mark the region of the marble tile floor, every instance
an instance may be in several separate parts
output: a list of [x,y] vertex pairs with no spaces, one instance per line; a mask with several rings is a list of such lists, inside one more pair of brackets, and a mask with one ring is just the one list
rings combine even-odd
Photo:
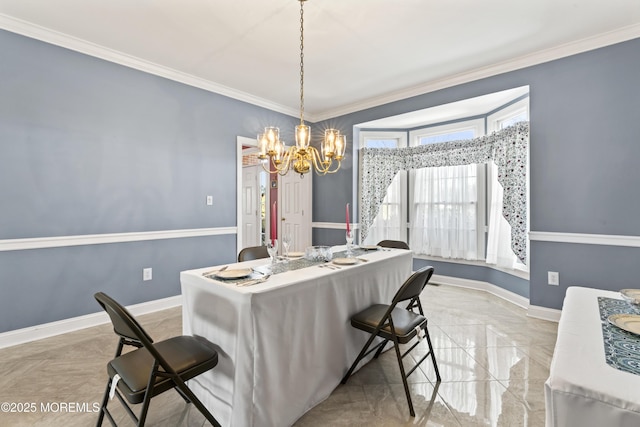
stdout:
[[[430,361],[426,361],[408,378],[417,417],[410,417],[394,352],[388,350],[377,360],[365,365],[349,379],[346,385],[339,385],[328,399],[308,412],[295,423],[295,427],[344,426],[509,426],[544,426],[545,414],[543,384],[547,378],[556,338],[557,324],[527,317],[523,309],[485,292],[447,286],[427,286],[422,298],[442,379],[438,385]],[[0,426],[94,426],[98,415],[93,410],[99,406],[106,382],[105,364],[113,357],[117,339],[107,324],[0,350],[0,403],[9,402],[15,412],[0,411]],[[198,426],[209,425],[192,405],[187,405],[176,392],[170,391],[152,400],[147,426]],[[181,333],[181,308],[173,308],[137,318],[157,341]],[[124,426],[133,425],[114,400],[110,405]],[[427,350],[424,342],[415,351],[417,358]],[[405,359],[408,366],[413,362]]]

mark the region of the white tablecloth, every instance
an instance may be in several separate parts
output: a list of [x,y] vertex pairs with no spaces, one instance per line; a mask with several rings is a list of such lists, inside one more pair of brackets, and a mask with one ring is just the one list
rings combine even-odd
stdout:
[[[216,267],[181,272],[184,333],[203,336],[219,346],[219,364],[212,370],[189,382],[191,388],[223,426],[250,427],[289,426],[310,409],[328,397],[338,384],[366,340],[366,334],[351,327],[349,323],[350,316],[373,303],[390,302],[396,291],[411,273],[412,255],[410,251],[393,249],[389,251],[375,251],[362,256],[370,261],[333,270],[316,266],[274,275],[265,283],[249,287],[242,287],[205,278],[201,274]],[[264,265],[268,260],[255,260],[228,267]]]
[[597,299],[599,296],[611,298],[620,298],[619,293],[608,291],[576,287],[570,287],[567,291],[558,328],[558,336],[550,371],[550,376],[545,385],[546,427],[602,427],[606,426],[627,427],[640,427],[640,376],[624,372],[607,365],[605,357],[601,324]]

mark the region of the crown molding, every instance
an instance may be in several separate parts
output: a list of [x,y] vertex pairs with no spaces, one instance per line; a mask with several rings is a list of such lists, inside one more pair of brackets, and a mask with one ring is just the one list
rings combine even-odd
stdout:
[[[543,63],[640,37],[640,24],[635,24],[611,31],[502,62],[415,86],[378,97],[370,98],[364,101],[317,113],[306,113],[308,121],[314,123],[423,94]],[[0,28],[12,32],[75,51],[141,71],[162,77],[287,115],[297,117],[298,111],[289,107],[188,74],[141,59],[15,18],[4,14],[0,14]]]
[[630,40],[640,37],[640,24],[635,24],[594,36],[515,58],[499,63],[446,77],[409,88],[342,107],[314,114],[315,122],[337,117],[413,97],[482,79],[551,61]]
[[295,117],[299,114],[298,110],[222,85],[148,61],[65,34],[42,27],[4,14],[0,14],[0,28],[15,33],[61,47],[124,66],[218,94],[261,107]]

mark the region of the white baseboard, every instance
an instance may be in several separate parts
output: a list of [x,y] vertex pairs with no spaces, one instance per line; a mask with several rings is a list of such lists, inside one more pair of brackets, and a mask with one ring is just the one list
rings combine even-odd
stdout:
[[561,310],[548,308],[539,306],[530,305],[528,309],[528,316],[536,318],[555,322],[559,322],[561,313]]
[[[62,320],[26,328],[0,333],[0,349],[62,334],[107,323],[110,321],[108,315],[103,311],[90,314]],[[133,305],[126,308],[135,316],[142,315],[178,306],[182,304],[182,297],[180,295]]]
[[[0,349],[75,331],[86,328],[108,323],[109,319],[105,312],[94,313],[26,328],[0,333]],[[528,299],[487,282],[459,278],[439,275],[433,275],[431,283],[455,286],[485,291],[497,296],[526,310],[528,316],[550,321],[559,322],[561,310],[529,305]],[[135,316],[138,316],[178,306],[182,304],[182,297],[180,295],[133,305],[126,308]]]
[[550,321],[558,322],[560,317],[560,310],[536,306],[530,306],[528,298],[519,295],[499,287],[491,283],[482,281],[472,280],[454,277],[438,275],[434,274],[430,282],[436,284],[440,284],[467,288],[471,289],[480,290],[490,293],[522,308],[527,311],[527,316]]

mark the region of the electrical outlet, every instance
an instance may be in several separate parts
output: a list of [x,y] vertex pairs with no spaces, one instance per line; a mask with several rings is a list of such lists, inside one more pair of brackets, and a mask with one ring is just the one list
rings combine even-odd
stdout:
[[212,206],[213,204],[213,197],[210,195],[206,197],[206,203],[208,206]]
[[143,281],[148,281],[152,280],[152,268],[144,268],[143,271]]
[[558,286],[559,284],[559,273],[557,272],[548,271],[548,285]]

